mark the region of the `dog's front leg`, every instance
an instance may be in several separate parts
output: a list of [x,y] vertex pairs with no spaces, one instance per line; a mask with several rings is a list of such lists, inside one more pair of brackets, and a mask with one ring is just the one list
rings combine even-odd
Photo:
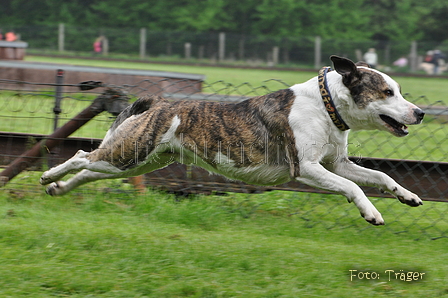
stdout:
[[380,213],[369,200],[359,186],[347,179],[329,171],[320,164],[315,162],[302,162],[300,165],[300,177],[297,177],[296,180],[314,187],[333,192],[346,196],[349,202],[353,202],[357,207],[365,220],[374,225],[383,225],[384,221]]
[[346,178],[360,185],[376,187],[393,195],[402,203],[414,207],[418,206],[423,204],[422,200],[415,194],[404,188],[389,176],[382,172],[362,167],[355,164],[346,158],[333,164],[333,170],[336,174]]

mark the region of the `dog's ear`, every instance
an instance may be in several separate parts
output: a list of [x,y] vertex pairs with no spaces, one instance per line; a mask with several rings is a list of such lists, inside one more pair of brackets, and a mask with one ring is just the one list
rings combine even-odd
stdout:
[[360,74],[355,63],[349,59],[333,55],[329,58],[332,60],[335,71],[340,74],[343,78],[343,82],[346,86],[351,83],[354,79],[359,77],[361,75]]
[[367,63],[363,61],[360,61],[358,62],[354,65],[359,66],[371,68],[371,66]]
[[334,69],[340,74],[344,76],[353,73],[357,72],[357,68],[354,62],[353,62],[349,59],[337,56],[333,54],[330,58],[333,63]]

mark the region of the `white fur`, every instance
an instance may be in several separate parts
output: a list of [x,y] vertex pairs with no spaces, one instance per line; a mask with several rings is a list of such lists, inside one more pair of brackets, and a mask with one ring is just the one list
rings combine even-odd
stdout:
[[175,139],[175,133],[177,129],[180,124],[180,119],[177,115],[173,118],[171,126],[168,130],[163,136],[161,140],[161,143],[173,142]]
[[[318,79],[314,78],[307,82],[295,85],[292,88],[296,96],[289,118],[289,122],[293,130],[300,159],[300,175],[296,180],[315,187],[344,195],[350,202],[354,202],[366,220],[375,224],[385,224],[382,216],[365,195],[357,184],[374,186],[393,194],[403,202],[412,205],[422,204],[420,198],[402,187],[387,175],[381,172],[360,167],[348,160],[347,145],[348,131],[341,131],[333,125],[321,101],[319,90],[315,87]],[[353,130],[366,129],[386,129],[378,115],[383,114],[390,115],[403,123],[410,123],[414,121],[410,116],[416,106],[408,102],[401,96],[398,84],[389,77],[383,74],[384,78],[394,92],[394,97],[373,102],[363,109],[358,108],[352,99],[348,90],[342,83],[341,76],[335,72],[330,72],[328,76],[329,88],[336,106],[343,119]]]

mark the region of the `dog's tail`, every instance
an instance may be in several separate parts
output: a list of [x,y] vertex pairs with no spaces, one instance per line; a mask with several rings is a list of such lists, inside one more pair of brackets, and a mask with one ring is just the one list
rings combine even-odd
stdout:
[[147,95],[140,98],[132,104],[127,107],[119,114],[109,130],[113,131],[117,127],[128,118],[135,115],[141,114],[148,110],[156,103],[162,101],[167,100],[159,96],[153,95]]

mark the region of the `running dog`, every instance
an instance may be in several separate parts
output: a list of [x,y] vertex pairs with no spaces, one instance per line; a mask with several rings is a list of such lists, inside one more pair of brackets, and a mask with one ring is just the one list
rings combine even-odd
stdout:
[[[169,101],[157,96],[145,96],[126,108],[111,126],[99,148],[89,153],[80,150],[71,159],[43,173],[39,183],[48,184],[47,193],[51,195],[61,195],[85,183],[100,179],[131,177],[153,171],[175,162],[199,166],[211,172],[223,175],[230,179],[240,180],[250,184],[274,185],[296,180],[314,187],[341,194],[356,205],[364,219],[374,225],[384,225],[384,219],[357,184],[377,187],[394,195],[401,202],[411,206],[423,205],[421,199],[415,194],[405,189],[384,173],[361,167],[349,161],[347,154],[347,141],[349,130],[383,130],[401,138],[409,133],[406,125],[421,124],[424,114],[422,110],[402,97],[399,84],[387,75],[371,68],[363,62],[355,63],[348,59],[331,55],[334,71],[328,67],[322,69],[317,76],[304,83],[269,94],[248,99],[238,103],[223,103],[200,101]],[[59,180],[70,172],[83,170],[65,182]]]

